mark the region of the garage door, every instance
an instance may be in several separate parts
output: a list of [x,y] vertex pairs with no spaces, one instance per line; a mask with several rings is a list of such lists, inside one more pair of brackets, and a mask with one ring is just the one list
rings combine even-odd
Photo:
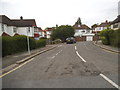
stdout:
[[86,39],[86,41],[93,41],[93,36],[87,36]]

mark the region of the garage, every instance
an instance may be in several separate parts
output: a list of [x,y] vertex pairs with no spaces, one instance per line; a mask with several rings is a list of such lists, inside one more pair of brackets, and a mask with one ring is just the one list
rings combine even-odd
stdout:
[[93,41],[93,36],[86,36],[86,41]]

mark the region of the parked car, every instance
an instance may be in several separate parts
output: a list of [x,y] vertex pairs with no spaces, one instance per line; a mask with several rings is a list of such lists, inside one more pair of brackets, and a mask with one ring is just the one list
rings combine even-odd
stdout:
[[77,42],[76,41],[74,37],[70,37],[66,39],[66,43],[68,44],[72,44]]

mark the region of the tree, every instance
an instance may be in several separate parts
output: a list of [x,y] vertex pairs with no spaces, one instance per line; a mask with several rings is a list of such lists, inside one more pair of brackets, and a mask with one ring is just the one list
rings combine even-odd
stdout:
[[90,27],[94,28],[98,26],[98,25],[99,24],[95,24]]
[[53,31],[51,35],[52,40],[59,39],[60,39],[64,42],[66,38],[74,36],[75,32],[72,26],[67,25],[63,25],[58,27],[54,30]]
[[75,24],[76,25],[82,25],[82,23],[80,18],[80,16]]

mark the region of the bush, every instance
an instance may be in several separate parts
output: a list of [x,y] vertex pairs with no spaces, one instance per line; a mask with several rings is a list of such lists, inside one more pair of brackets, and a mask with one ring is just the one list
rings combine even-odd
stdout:
[[116,30],[106,29],[108,30],[104,30],[100,32],[101,39],[103,44],[108,45],[115,46],[116,47],[120,47],[120,29]]
[[2,56],[4,56],[12,54],[16,52],[16,48],[13,47],[15,47],[14,42],[12,38],[13,37],[7,37],[9,36],[4,37],[3,35],[2,40]]
[[52,41],[52,44],[57,44],[62,43],[62,40],[60,39],[54,39],[56,40]]
[[37,40],[36,43],[36,48],[39,48],[47,46],[46,45],[46,40],[44,39],[39,39],[41,40]]
[[[2,55],[3,57],[7,55],[9,55],[20,52],[27,51],[28,49],[27,37],[23,35],[18,35],[20,36],[15,36],[11,37],[5,36],[2,37]],[[46,43],[45,39],[41,39],[37,41],[32,38],[29,38],[30,46],[30,50],[37,48],[43,47],[47,44]]]

